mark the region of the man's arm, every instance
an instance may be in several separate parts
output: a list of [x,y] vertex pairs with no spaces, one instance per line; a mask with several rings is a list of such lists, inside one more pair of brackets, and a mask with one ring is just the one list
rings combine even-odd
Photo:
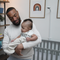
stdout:
[[9,36],[7,32],[8,32],[6,28],[4,31],[4,36],[2,46],[3,47],[3,51],[8,54],[6,50],[8,48],[9,42]]
[[[5,53],[10,54],[12,53],[8,52],[7,51],[8,47],[9,49],[9,43],[10,45],[9,41],[9,37],[7,32],[7,28],[6,30],[5,28],[4,35],[2,46]],[[17,55],[21,55],[22,57],[21,50],[18,50],[18,52],[21,52]],[[21,45],[20,44],[20,46],[21,46]]]
[[9,38],[7,33],[7,29],[5,29],[4,34],[3,42],[2,45],[3,49],[7,48],[9,43]]

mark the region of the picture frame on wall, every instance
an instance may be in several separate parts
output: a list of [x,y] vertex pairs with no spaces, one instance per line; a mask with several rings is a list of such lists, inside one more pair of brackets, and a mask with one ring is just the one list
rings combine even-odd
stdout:
[[45,12],[46,4],[46,0],[29,0],[29,18],[45,18]]
[[60,0],[58,0],[57,7],[57,16],[56,16],[59,20],[60,18]]

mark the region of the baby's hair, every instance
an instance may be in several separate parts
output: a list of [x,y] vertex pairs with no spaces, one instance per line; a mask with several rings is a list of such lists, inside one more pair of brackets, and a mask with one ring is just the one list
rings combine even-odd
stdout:
[[32,30],[33,26],[33,21],[30,19],[26,19],[22,22],[27,22],[28,21],[32,23],[29,23],[29,25],[31,28]]

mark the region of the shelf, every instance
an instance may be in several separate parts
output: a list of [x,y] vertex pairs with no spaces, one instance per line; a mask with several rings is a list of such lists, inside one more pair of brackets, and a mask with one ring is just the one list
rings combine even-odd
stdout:
[[0,13],[0,15],[4,15],[4,13]]
[[9,3],[9,1],[0,1],[0,3]]
[[[0,15],[4,15],[5,21],[4,20],[4,25],[0,25],[0,27],[5,27],[5,29],[7,25],[8,26],[11,24],[6,24],[6,11],[5,13],[6,9],[6,4],[4,3],[9,3],[9,1],[0,1],[0,5],[2,2],[4,5],[4,13],[0,13]],[[4,40],[3,39],[3,37],[0,37],[0,41]],[[0,51],[3,50],[1,47]],[[1,45],[2,47],[2,44]]]
[[0,37],[0,42],[3,38],[4,37]]
[[7,24],[5,25],[0,25],[0,27],[9,26],[11,24]]
[[2,41],[4,36],[3,34],[0,34],[0,41]]

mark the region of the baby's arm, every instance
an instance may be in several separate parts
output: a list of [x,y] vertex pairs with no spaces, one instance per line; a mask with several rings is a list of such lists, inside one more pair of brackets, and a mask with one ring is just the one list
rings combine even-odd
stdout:
[[34,41],[38,39],[38,37],[34,34],[30,37],[32,38],[28,37],[25,39],[28,41]]

